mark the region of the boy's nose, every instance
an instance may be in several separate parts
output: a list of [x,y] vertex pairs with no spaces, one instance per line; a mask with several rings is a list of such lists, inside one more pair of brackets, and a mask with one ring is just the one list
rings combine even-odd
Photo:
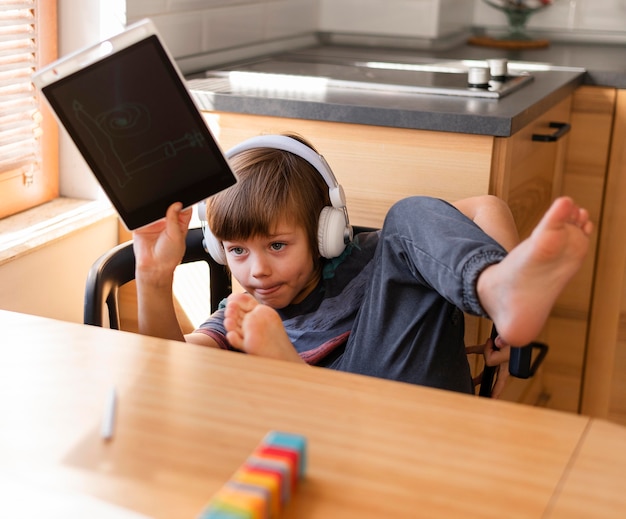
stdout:
[[271,271],[269,263],[262,255],[255,255],[252,261],[251,270],[251,275],[254,277],[265,277],[270,275]]

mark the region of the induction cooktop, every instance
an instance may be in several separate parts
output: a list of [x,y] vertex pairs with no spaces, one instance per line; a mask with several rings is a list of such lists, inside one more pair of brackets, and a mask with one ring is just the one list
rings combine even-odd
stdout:
[[[373,61],[340,59],[292,54],[286,54],[240,64],[218,70],[208,70],[204,76],[227,78],[233,92],[252,88],[258,91],[264,89],[274,90],[287,87],[291,90],[311,88],[329,87],[362,90],[473,97],[498,99],[518,90],[533,80],[533,74],[523,67],[511,66],[504,60],[454,60],[425,63],[404,63],[389,61]],[[494,74],[494,66],[498,72]]]

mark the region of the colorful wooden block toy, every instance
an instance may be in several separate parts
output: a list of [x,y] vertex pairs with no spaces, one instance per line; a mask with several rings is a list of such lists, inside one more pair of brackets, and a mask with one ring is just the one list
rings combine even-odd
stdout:
[[229,481],[216,493],[198,519],[275,519],[294,493],[300,480],[305,476],[307,465],[306,438],[301,435],[277,431],[270,431],[248,458],[233,475]]

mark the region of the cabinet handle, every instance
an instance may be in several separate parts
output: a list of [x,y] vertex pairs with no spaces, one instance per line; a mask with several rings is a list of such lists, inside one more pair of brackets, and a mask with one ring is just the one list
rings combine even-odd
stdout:
[[555,128],[556,130],[554,133],[545,135],[546,134],[532,134],[532,141],[547,142],[555,142],[570,131],[571,127],[570,123],[554,122],[550,122],[549,125],[550,128]]

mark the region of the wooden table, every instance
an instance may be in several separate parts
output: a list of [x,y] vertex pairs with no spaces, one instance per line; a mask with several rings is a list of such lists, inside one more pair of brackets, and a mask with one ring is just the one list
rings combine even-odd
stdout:
[[[307,477],[283,514],[283,518],[306,518],[524,517],[622,517],[626,506],[626,434],[624,428],[580,416],[260,358],[10,312],[0,311],[0,475],[40,489],[87,495],[154,518],[194,518],[270,429],[303,433],[309,441],[309,468]],[[114,440],[107,442],[100,437],[100,425],[107,393],[114,384],[119,396]]]

